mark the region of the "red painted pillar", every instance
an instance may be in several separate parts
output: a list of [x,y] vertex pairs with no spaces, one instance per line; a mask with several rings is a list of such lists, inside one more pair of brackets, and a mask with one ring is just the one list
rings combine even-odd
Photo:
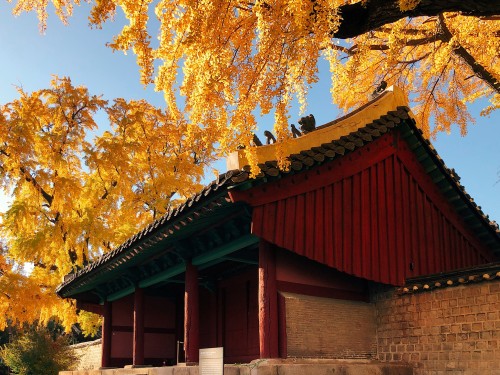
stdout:
[[134,295],[134,305],[133,328],[133,365],[144,365],[144,293],[142,288],[136,288]]
[[186,266],[185,281],[184,318],[184,346],[186,359],[186,363],[197,363],[199,360],[199,296],[198,273],[197,268],[189,262]]
[[258,284],[259,323],[259,334],[260,358],[279,358],[278,333],[278,320],[276,274],[276,263],[274,250],[268,242],[261,240],[259,244],[259,261]]
[[111,367],[111,337],[112,331],[111,306],[112,306],[111,302],[106,301],[104,302],[103,311],[102,336],[102,347],[101,345],[102,352],[101,367]]

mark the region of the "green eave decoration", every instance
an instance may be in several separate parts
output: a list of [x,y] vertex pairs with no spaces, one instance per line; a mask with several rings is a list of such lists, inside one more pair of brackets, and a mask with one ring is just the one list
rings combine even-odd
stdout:
[[[217,260],[224,261],[224,256],[228,255],[246,247],[257,244],[259,240],[255,235],[247,234],[229,243],[219,247],[206,253],[193,258],[192,265],[201,266],[208,263],[214,264]],[[186,267],[185,263],[181,263],[158,273],[145,279],[140,280],[138,283],[138,288],[146,288],[166,281],[185,272]],[[134,292],[136,286],[130,286],[107,296],[106,301],[113,301],[124,297]]]

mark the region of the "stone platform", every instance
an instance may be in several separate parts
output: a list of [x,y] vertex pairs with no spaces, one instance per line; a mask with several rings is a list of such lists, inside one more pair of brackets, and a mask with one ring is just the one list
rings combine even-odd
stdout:
[[[320,360],[294,359],[278,360],[273,359],[269,360],[256,360],[247,364],[233,364],[224,366],[224,375],[414,375],[413,368],[405,364],[383,363],[375,361],[357,360]],[[171,366],[169,367],[116,368],[114,369],[105,369],[82,371],[65,371],[59,372],[59,375],[199,375],[199,370],[198,366]]]

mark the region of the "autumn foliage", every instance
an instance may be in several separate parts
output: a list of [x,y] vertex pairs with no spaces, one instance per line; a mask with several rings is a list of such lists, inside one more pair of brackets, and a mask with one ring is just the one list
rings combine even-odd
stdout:
[[[274,130],[279,145],[284,145],[289,135],[289,110],[295,98],[305,108],[310,87],[318,78],[318,62],[322,57],[330,62],[333,101],[346,111],[364,103],[379,82],[398,85],[411,95],[417,119],[427,135],[448,130],[456,123],[464,135],[472,118],[466,105],[478,99],[489,99],[484,115],[500,107],[500,3],[496,0],[485,8],[470,1],[392,0],[254,0],[187,0],[133,1],[95,0],[89,18],[91,25],[98,27],[112,19],[116,11],[123,11],[128,23],[109,45],[113,50],[134,52],[144,85],[152,84],[165,95],[166,110],[162,111],[144,102],[129,102],[119,99],[110,104],[80,87],[73,87],[68,79],[54,79],[51,88],[30,94],[20,91],[20,99],[1,107],[0,155],[1,183],[16,198],[4,217],[2,232],[5,243],[1,267],[4,276],[0,278],[0,305],[6,315],[21,320],[32,320],[39,316],[62,315],[67,323],[74,320],[74,309],[61,308],[61,304],[70,304],[54,298],[53,289],[64,274],[117,245],[150,219],[165,212],[173,203],[171,198],[185,196],[196,190],[206,162],[244,145],[250,161],[255,160],[250,146],[258,115],[274,114]],[[46,25],[47,1],[17,0],[13,13],[37,11],[42,31]],[[77,1],[52,1],[62,22],[67,22]],[[106,112],[112,129],[92,139],[92,132],[98,132],[95,115]],[[29,278],[19,270],[24,261],[36,265]],[[26,307],[13,302],[16,298],[37,302]],[[285,164],[283,147],[278,147],[278,159]],[[157,17],[158,30],[152,28],[150,17]]]
[[[28,94],[19,89],[20,98],[0,108],[0,156],[1,186],[14,197],[10,208],[2,217],[1,234],[5,241],[0,258],[0,309],[5,313],[0,316],[0,330],[9,320],[16,322],[40,320],[45,323],[52,316],[59,316],[67,323],[75,320],[75,310],[69,301],[62,301],[53,293],[63,276],[121,243],[146,223],[166,212],[176,200],[192,194],[198,189],[204,166],[210,156],[192,146],[185,148],[181,136],[186,130],[186,124],[173,122],[166,114],[143,101],[126,101],[120,98],[110,104],[99,97],[90,95],[84,87],[74,87],[68,78],[54,78],[50,88]],[[91,139],[98,129],[95,120],[98,113],[106,114],[111,129]],[[34,266],[28,277],[21,267],[26,263]]]

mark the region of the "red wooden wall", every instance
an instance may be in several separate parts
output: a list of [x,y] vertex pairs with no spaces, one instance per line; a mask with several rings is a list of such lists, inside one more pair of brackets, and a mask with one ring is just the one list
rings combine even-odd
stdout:
[[[158,297],[146,296],[144,301],[145,303],[144,326],[144,351],[145,363],[153,365],[160,366],[164,363],[173,364],[176,353],[176,319],[175,304],[171,301],[167,299]],[[132,363],[133,331],[133,294],[112,302],[111,332],[111,366],[123,367]]]
[[405,141],[398,140],[396,130],[358,150],[339,159],[310,170],[242,192],[233,193],[233,199],[248,201],[253,207],[253,233],[272,243],[347,273],[375,281],[395,285],[402,285],[407,277],[436,273],[492,261],[491,255],[463,222],[426,173]]
[[244,362],[259,358],[259,334],[257,289],[258,291],[257,278],[257,269],[251,270],[225,280],[219,283],[220,304],[219,311],[219,334],[218,345],[224,346],[224,357],[225,363]]

